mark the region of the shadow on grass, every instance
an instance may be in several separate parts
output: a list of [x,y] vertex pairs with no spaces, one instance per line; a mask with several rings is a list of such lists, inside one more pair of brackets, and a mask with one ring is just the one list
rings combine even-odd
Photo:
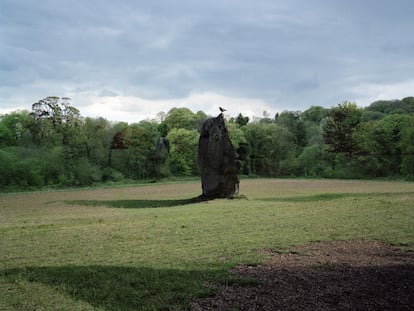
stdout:
[[352,196],[354,196],[354,194],[346,193],[328,193],[324,194],[321,194],[306,196],[282,197],[266,198],[260,199],[261,201],[278,202],[307,202],[320,201],[324,201],[340,199]]
[[346,198],[368,198],[372,197],[372,198],[380,196],[384,197],[388,197],[406,195],[413,195],[414,192],[397,192],[393,193],[328,193],[320,194],[305,196],[283,197],[263,198],[259,201],[278,202],[289,202],[293,203],[298,202],[298,203],[303,202],[308,202],[325,201],[341,199]]
[[207,200],[201,197],[196,197],[194,198],[185,199],[165,200],[156,200],[152,199],[146,200],[68,200],[64,202],[67,204],[88,206],[105,206],[115,208],[150,208],[173,207],[180,206],[202,202]]
[[[248,275],[230,278],[224,267],[210,270],[186,270],[142,268],[111,266],[74,266],[52,267],[29,267],[0,271],[1,282],[23,286],[23,296],[12,306],[19,310],[55,310],[59,297],[58,293],[71,298],[73,302],[58,302],[61,310],[71,310],[74,304],[80,310],[79,302],[85,302],[95,309],[108,311],[157,310],[188,310],[191,300],[203,310],[207,305],[216,310],[218,300],[220,310],[230,310],[235,306],[243,306],[243,310],[271,310],[302,309],[306,305],[308,309],[329,310],[341,309],[362,310],[369,306],[374,310],[411,310],[414,306],[414,297],[411,292],[414,285],[414,265],[406,264],[385,266],[355,267],[347,265],[322,264],[317,266],[267,270],[263,275],[259,274],[259,280],[253,279]],[[208,300],[215,295],[214,290],[202,286],[208,281],[213,281],[229,292],[224,299]],[[33,287],[40,287],[43,292],[42,297],[33,302]],[[262,298],[256,299],[241,298],[243,295]],[[7,303],[7,297],[0,301],[0,307]],[[7,295],[17,294],[12,290],[8,290]],[[269,281],[271,286],[261,287]],[[293,300],[286,297],[294,297],[295,304],[291,305]],[[30,287],[24,282],[31,282]],[[320,284],[325,284],[321,289]],[[245,290],[241,288],[247,286]]]
[[[36,284],[40,283],[51,288],[52,293],[56,291],[69,296],[75,300],[86,302],[95,308],[109,310],[182,310],[187,308],[190,301],[195,298],[214,296],[214,291],[202,286],[207,280],[216,279],[220,276],[226,276],[224,270],[195,271],[173,270],[109,266],[64,266],[62,267],[29,267],[2,271],[0,275],[7,282],[15,283],[21,280]],[[26,301],[21,301],[22,305],[30,305],[30,297]]]

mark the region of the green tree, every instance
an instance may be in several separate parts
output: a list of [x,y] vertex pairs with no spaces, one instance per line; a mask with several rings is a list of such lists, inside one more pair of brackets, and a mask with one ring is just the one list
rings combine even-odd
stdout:
[[134,177],[140,179],[155,177],[158,170],[156,167],[156,144],[159,137],[159,133],[157,129],[157,124],[146,121],[141,121],[140,123],[131,125],[127,128],[125,138],[130,156],[130,161],[131,165],[130,169],[135,168]]
[[285,111],[275,116],[275,122],[280,125],[286,128],[293,135],[295,143],[299,146],[302,147],[306,145],[306,132],[305,125],[301,117],[301,113],[298,111]]
[[201,111],[197,114],[193,113],[190,109],[186,108],[172,108],[168,113],[163,122],[160,123],[158,128],[162,136],[166,137],[171,130],[175,128],[176,129],[183,129],[190,130],[194,129],[199,130],[201,126],[202,121],[205,116]]
[[242,128],[244,132],[250,148],[250,157],[251,167],[250,172],[258,175],[273,176],[278,175],[282,172],[281,167],[282,161],[286,160],[290,154],[294,151],[293,135],[285,128],[279,125],[272,123],[249,123],[248,125]]
[[70,105],[70,98],[65,97],[61,98],[53,96],[49,96],[33,104],[31,113],[32,119],[32,123],[30,127],[34,140],[38,144],[50,144],[55,145],[59,143],[67,144],[71,138],[70,136],[77,135],[77,130],[81,127],[83,122],[78,109]]
[[238,169],[238,171],[242,174],[248,175],[250,171],[250,150],[249,145],[244,132],[237,123],[229,123],[226,125],[229,135],[230,139],[232,143],[236,153],[236,158]]
[[378,112],[384,114],[392,114],[396,113],[403,114],[405,113],[412,114],[414,113],[414,97],[407,97],[400,100],[397,99],[393,100],[380,100],[373,103],[365,109],[367,110],[365,111],[369,111]]
[[371,163],[375,163],[378,168],[376,172],[376,176],[383,176],[396,175],[400,174],[402,158],[402,150],[409,153],[411,143],[410,141],[411,115],[391,114],[378,121],[372,121],[367,123],[361,128],[359,138],[361,147]]
[[402,155],[401,170],[401,174],[406,177],[412,179],[414,178],[414,116],[410,116],[410,118],[407,122],[406,126],[402,129],[400,138],[399,147],[401,151]]
[[328,165],[324,158],[323,150],[321,145],[310,145],[312,146],[305,147],[300,155],[298,159],[302,170],[305,176],[320,177],[324,176],[326,174],[325,170]]
[[66,185],[84,185],[96,181],[100,178],[96,166],[88,162],[87,153],[87,138],[85,134],[83,117],[81,117],[78,109],[72,106],[70,98],[61,97],[63,98],[49,96],[37,102],[32,105],[31,120],[29,127],[32,134],[34,143],[40,148],[54,149],[59,150],[63,160],[58,178],[60,183]]
[[9,114],[4,115],[0,116],[0,147],[11,146],[16,146],[27,145],[31,138],[30,131],[29,133],[28,126],[30,123],[30,116],[28,111],[16,111]]
[[238,124],[241,127],[247,125],[249,121],[249,117],[245,116],[243,116],[240,112],[235,121],[237,125]]
[[357,129],[360,122],[362,111],[355,103],[348,102],[344,102],[335,107],[331,108],[328,112],[323,127],[323,136],[325,144],[327,145],[330,152],[341,153],[347,153],[350,155],[356,151],[358,147],[354,137],[354,134]]
[[196,123],[195,121],[196,127],[196,128],[199,132],[201,129],[202,125],[207,118],[208,120],[208,116],[202,111],[198,111],[195,115]]
[[108,164],[110,168],[105,171],[103,178],[107,180],[119,179],[115,177],[118,176],[117,172],[121,172],[124,177],[128,176],[128,169],[126,164],[127,160],[127,154],[126,150],[128,146],[125,137],[128,126],[127,122],[120,122],[113,124],[109,131],[109,135],[111,139],[110,150],[109,148]]
[[323,137],[323,129],[322,125],[323,121],[327,115],[328,109],[318,106],[312,106],[301,114],[301,119],[303,120],[305,129],[306,135],[307,146],[312,146],[316,145],[320,146],[324,144]]
[[110,122],[103,118],[86,118],[84,122],[83,130],[85,137],[85,141],[86,155],[88,160],[96,165],[103,167],[107,167],[109,164],[109,154],[111,143],[111,126]]
[[170,169],[172,174],[176,176],[189,176],[198,174],[198,144],[199,136],[198,131],[194,129],[190,130],[183,128],[173,128],[168,134],[167,138],[169,142],[170,146],[170,155],[168,161]]
[[326,116],[329,110],[320,106],[311,106],[310,108],[304,111],[301,115],[303,121],[315,124],[320,124],[321,122]]
[[374,121],[382,119],[385,115],[384,113],[376,111],[364,110],[361,116],[361,122],[365,122]]

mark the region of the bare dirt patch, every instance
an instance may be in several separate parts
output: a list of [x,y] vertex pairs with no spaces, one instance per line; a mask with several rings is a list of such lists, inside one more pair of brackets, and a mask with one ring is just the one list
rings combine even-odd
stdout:
[[192,303],[192,310],[414,310],[414,252],[398,248],[376,241],[331,241],[333,242],[312,243],[290,249],[283,253],[273,250],[264,250],[267,254],[271,255],[271,259],[260,266],[239,266],[232,271],[235,277],[250,278],[257,280],[257,284],[245,286],[224,284],[211,284],[219,291],[215,297],[200,299]]

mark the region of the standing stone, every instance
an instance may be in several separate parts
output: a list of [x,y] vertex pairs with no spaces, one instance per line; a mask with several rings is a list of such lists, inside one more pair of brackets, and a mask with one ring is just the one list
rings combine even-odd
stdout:
[[220,198],[231,197],[238,191],[239,183],[237,175],[237,171],[235,151],[231,141],[224,121],[223,114],[221,114],[217,117],[207,119],[203,124],[201,130],[198,149],[198,161],[201,174],[202,192],[202,196],[208,198]]

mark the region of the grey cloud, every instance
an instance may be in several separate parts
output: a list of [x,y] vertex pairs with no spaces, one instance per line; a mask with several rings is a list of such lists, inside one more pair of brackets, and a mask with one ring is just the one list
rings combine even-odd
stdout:
[[275,106],[285,102],[287,106],[300,105],[297,109],[313,104],[331,105],[354,96],[351,89],[364,82],[391,82],[411,78],[413,69],[411,32],[414,23],[410,15],[414,8],[412,1],[400,0],[396,3],[383,0],[349,1],[324,0],[306,1],[181,1],[68,1],[3,1],[0,16],[0,77],[2,84],[22,90],[35,81],[43,80],[62,85],[61,89],[84,89],[95,94],[117,94],[157,99],[183,97],[194,91],[210,91],[229,96],[262,98]]

